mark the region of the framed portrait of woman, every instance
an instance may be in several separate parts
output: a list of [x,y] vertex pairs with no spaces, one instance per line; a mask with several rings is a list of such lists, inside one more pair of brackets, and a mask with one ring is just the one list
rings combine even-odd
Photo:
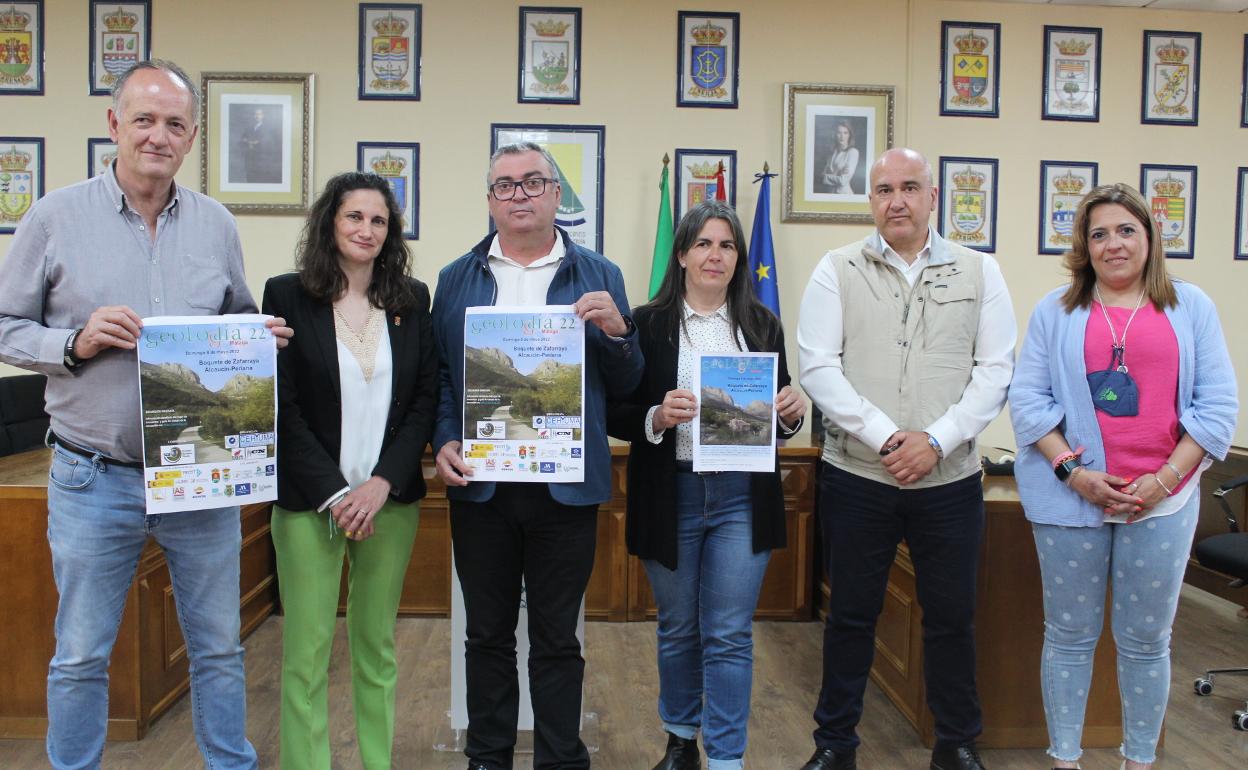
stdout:
[[871,217],[868,199],[869,169],[877,157],[893,145],[894,87],[885,86],[788,83],[785,87],[785,177],[783,221],[817,221],[841,223],[871,223]]

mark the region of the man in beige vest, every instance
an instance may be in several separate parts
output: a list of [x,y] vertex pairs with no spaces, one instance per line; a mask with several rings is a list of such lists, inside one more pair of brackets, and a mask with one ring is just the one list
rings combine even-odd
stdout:
[[930,763],[931,770],[983,770],[974,742],[982,727],[976,687],[973,624],[976,572],[984,512],[976,437],[1003,408],[1012,372],[1017,327],[1005,282],[994,258],[944,240],[928,223],[937,195],[930,166],[919,152],[899,148],[886,151],[871,167],[869,196],[876,232],[867,238],[828,253],[816,267],[802,301],[798,335],[802,387],[824,413],[826,430],[818,509],[831,594],[825,633],[823,681],[816,711],[815,754],[801,770],[856,770],[857,727],[874,652],[874,632],[898,542],[906,539],[915,570],[918,597],[922,608],[927,702],[935,717],[936,744]]

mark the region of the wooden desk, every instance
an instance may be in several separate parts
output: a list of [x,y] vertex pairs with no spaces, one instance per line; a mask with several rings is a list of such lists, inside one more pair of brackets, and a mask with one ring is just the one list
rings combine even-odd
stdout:
[[[819,450],[810,445],[808,433],[791,440],[780,452],[789,547],[773,553],[761,590],[757,619],[807,620],[812,616],[815,471]],[[590,620],[624,621],[655,618],[654,602],[641,561],[628,554],[625,542],[627,444],[612,442],[612,498],[599,508],[595,562],[586,594],[586,617]],[[447,617],[450,611],[451,549],[448,504],[445,487],[434,472],[432,457],[426,454],[423,465],[429,495],[421,502],[420,523],[398,611],[401,615]],[[345,611],[345,589],[340,602],[340,611]]]
[[[0,520],[6,533],[0,559],[0,614],[7,626],[0,640],[0,738],[42,738],[46,732],[46,675],[55,647],[53,629],[58,597],[52,575],[51,556],[47,543],[47,474],[50,450],[40,449],[0,458]],[[137,740],[143,737],[150,723],[189,689],[188,662],[174,604],[169,575],[162,550],[150,539],[141,554],[132,589],[127,598],[110,667],[108,739]],[[242,636],[246,637],[273,611],[277,603],[275,564],[269,532],[270,505],[249,505],[242,509],[241,598]]]

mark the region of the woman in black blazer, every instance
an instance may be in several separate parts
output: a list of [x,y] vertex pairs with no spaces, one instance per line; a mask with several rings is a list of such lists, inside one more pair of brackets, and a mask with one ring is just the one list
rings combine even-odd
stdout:
[[743,232],[735,211],[720,201],[707,201],[689,210],[675,231],[672,255],[660,290],[652,302],[633,311],[646,366],[642,382],[631,398],[608,407],[608,433],[630,442],[626,535],[629,552],[643,559],[658,606],[659,715],[669,736],[666,754],[654,770],[692,770],[701,766],[696,733],[702,729],[710,770],[740,768],[745,750],[752,671],[752,618],[771,549],[785,546],[783,497],[778,466],[770,473],[693,473],[688,425],[698,412],[698,398],[689,389],[698,352],[727,353],[739,350],[779,353],[777,410],[782,438],[799,430],[805,403],[789,383],[782,326],[754,295]]
[[348,172],[331,179],[309,214],[298,251],[296,272],[269,279],[264,292],[263,311],[286,318],[295,335],[278,357],[278,498],[271,524],[284,614],[280,759],[282,769],[330,770],[330,750],[327,731],[328,670],[344,554],[349,562],[347,616],[357,737],[364,768],[375,770],[390,767],[397,671],[394,654],[394,622],[418,522],[418,502],[426,493],[420,460],[431,433],[437,397],[437,358],[433,348],[428,287],[408,275],[409,254],[402,232],[402,213],[387,182],[377,175]]

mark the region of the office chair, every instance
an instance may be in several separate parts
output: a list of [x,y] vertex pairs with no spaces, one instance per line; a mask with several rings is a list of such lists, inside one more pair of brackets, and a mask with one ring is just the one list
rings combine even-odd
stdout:
[[44,392],[47,378],[41,374],[0,377],[0,456],[16,453],[43,445],[43,438],[50,420],[44,410]]
[[[1248,485],[1248,475],[1229,480],[1212,493],[1226,515],[1230,532],[1209,537],[1196,544],[1194,552],[1200,565],[1233,577],[1230,587],[1242,587],[1248,584],[1248,532],[1240,532],[1237,516],[1225,500],[1226,495],[1236,489]],[[1206,696],[1214,692],[1214,675],[1248,675],[1248,666],[1208,670],[1193,683],[1197,695]],[[1248,701],[1244,709],[1235,711],[1232,716],[1232,724],[1238,730],[1248,730]]]

